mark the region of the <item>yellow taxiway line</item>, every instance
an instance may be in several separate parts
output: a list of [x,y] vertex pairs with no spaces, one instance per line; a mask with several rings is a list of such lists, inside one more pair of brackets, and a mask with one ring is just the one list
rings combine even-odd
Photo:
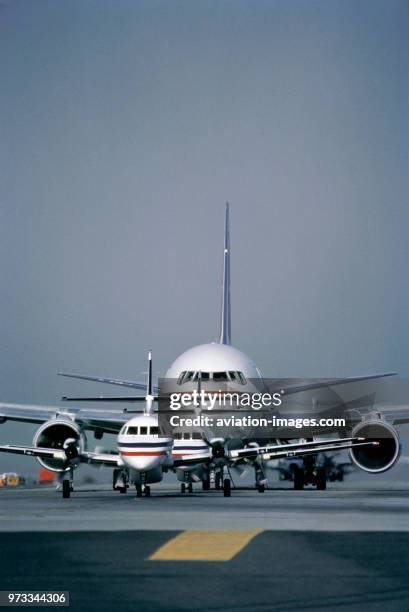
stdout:
[[160,547],[148,558],[149,560],[170,561],[229,561],[235,556],[257,535],[262,531],[260,530],[188,530],[179,534]]

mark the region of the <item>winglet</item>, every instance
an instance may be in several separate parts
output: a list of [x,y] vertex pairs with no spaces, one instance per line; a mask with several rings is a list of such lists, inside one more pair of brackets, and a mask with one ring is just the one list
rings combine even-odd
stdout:
[[230,290],[230,242],[229,203],[226,201],[225,220],[224,245],[223,264],[222,296],[221,317],[220,336],[219,343],[222,344],[230,345],[231,341],[231,313]]

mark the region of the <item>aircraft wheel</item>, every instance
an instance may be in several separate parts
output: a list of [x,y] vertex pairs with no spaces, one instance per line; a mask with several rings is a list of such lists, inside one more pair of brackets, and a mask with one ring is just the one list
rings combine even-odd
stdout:
[[191,482],[189,482],[188,485],[188,493],[193,493],[193,486]]
[[264,493],[265,491],[265,485],[263,484],[258,484],[257,487],[258,492],[260,493]]
[[185,483],[182,483],[180,488],[181,490],[181,494],[185,494],[186,492],[186,487]]
[[304,470],[296,465],[293,472],[294,486],[295,491],[296,490],[302,490],[304,487]]
[[68,498],[70,497],[71,489],[70,482],[67,480],[63,480],[62,485],[62,494],[63,498]]
[[140,484],[137,484],[136,486],[135,484],[136,492],[137,497],[142,497],[142,486]]
[[230,497],[231,495],[231,484],[230,479],[226,478],[223,483],[223,491],[224,497]]
[[316,486],[317,490],[325,490],[326,488],[326,480],[327,482],[325,469],[321,468],[320,467],[317,471],[316,478]]
[[146,485],[144,491],[146,497],[149,497],[150,495],[150,486]]

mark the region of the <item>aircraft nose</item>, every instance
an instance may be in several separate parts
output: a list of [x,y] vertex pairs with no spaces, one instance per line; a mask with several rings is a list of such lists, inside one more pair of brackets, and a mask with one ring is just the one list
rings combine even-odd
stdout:
[[124,452],[122,456],[125,464],[134,469],[140,471],[147,471],[156,467],[160,463],[161,457],[159,454],[151,455],[146,453],[142,454],[125,454]]

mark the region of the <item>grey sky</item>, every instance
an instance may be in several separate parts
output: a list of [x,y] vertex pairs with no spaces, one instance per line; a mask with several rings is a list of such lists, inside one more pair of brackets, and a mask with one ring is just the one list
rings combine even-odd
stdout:
[[[148,347],[154,350],[155,369],[163,373],[174,357],[193,344],[218,338],[224,200],[231,201],[233,343],[250,354],[268,376],[339,376],[389,370],[408,376],[408,161],[407,157],[408,11],[406,0],[330,1],[99,2],[5,1],[0,8],[1,109],[0,156],[0,239],[2,280],[0,386],[3,400],[53,403],[62,393],[96,391],[93,385],[56,378],[58,369],[140,378]],[[30,440],[32,428],[7,424],[1,428],[1,439]],[[10,461],[0,457],[0,469]]]

